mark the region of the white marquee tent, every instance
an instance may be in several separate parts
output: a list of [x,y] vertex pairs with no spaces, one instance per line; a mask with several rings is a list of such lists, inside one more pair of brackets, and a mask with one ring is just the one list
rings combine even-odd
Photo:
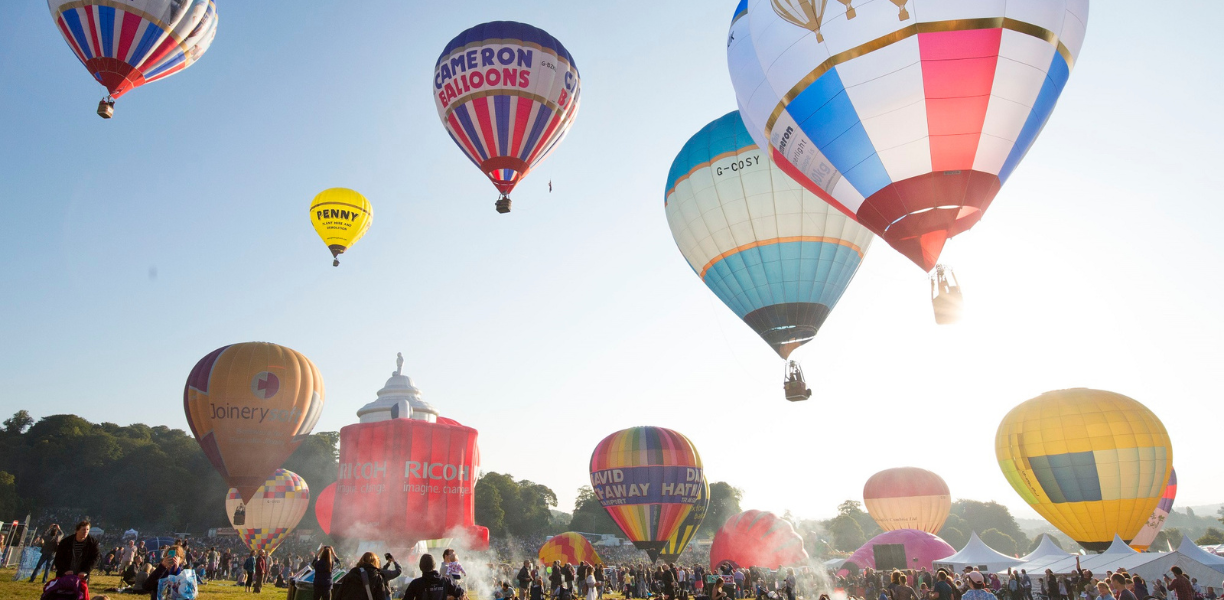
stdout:
[[972,531],[970,539],[963,549],[949,557],[933,561],[933,565],[935,569],[943,568],[958,572],[967,567],[975,567],[984,572],[995,572],[1004,571],[1010,567],[1018,567],[1023,563],[1022,559],[1011,557],[994,550],[981,541],[976,533]]

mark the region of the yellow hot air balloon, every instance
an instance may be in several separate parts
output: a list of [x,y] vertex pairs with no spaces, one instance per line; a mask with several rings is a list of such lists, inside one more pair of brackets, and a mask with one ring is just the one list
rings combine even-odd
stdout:
[[310,208],[311,221],[317,233],[331,251],[334,257],[333,266],[339,266],[338,255],[343,253],[364,235],[372,222],[373,216],[372,208],[368,200],[358,192],[345,188],[330,188],[320,193],[312,200]]
[[1017,406],[1006,415],[997,430],[996,453],[1001,469],[1009,482],[1031,507],[1064,533],[1089,550],[1105,550],[1116,535],[1129,542],[1139,533],[1161,500],[1172,469],[1173,454],[1167,430],[1153,412],[1134,399],[1111,392],[1081,388],[1048,392]]

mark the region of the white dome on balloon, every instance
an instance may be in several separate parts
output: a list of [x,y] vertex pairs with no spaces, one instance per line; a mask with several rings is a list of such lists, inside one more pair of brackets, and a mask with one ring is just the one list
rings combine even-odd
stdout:
[[397,354],[397,367],[382,389],[377,392],[378,398],[357,411],[361,424],[401,418],[437,422],[438,411],[423,399],[420,389],[415,386],[411,378],[402,374],[403,354]]

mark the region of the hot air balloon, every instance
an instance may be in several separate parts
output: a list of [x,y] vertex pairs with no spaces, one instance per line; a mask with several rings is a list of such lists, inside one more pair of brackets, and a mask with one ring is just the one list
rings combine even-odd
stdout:
[[703,480],[701,494],[697,502],[675,533],[669,538],[666,544],[659,554],[659,558],[666,563],[672,563],[677,561],[701,525],[708,510],[710,499],[709,484]]
[[294,350],[271,343],[249,342],[225,346],[210,353],[199,361],[189,374],[184,391],[184,410],[191,430],[209,460],[230,486],[236,488],[242,500],[249,500],[254,494],[311,432],[320,415],[324,402],[324,387],[321,374],[309,359]]
[[112,117],[115,100],[134,88],[179,72],[190,66],[206,52],[216,35],[218,16],[214,0],[48,0],[48,5],[57,27],[73,52],[97,81],[108,89],[108,94],[99,104],[97,114],[108,119]]
[[711,569],[716,570],[723,564],[745,568],[755,566],[772,567],[805,564],[809,558],[802,539],[789,522],[767,511],[749,510],[730,517],[715,535],[710,550]]
[[1162,529],[1168,516],[1172,512],[1172,508],[1177,492],[1177,483],[1175,470],[1171,470],[1167,486],[1156,508],[1143,527],[1129,545],[1138,552],[1145,552]]
[[638,548],[646,551],[653,562],[693,510],[705,489],[700,456],[688,438],[678,432],[659,427],[643,426],[622,430],[605,437],[594,450],[590,462],[590,478],[594,494],[628,539]]
[[248,548],[256,552],[266,550],[270,555],[283,542],[304,516],[310,502],[310,492],[307,483],[297,474],[284,469],[278,469],[256,491],[254,497],[245,503],[237,489],[230,488],[226,501],[226,511],[232,525]]
[[315,512],[316,520],[324,534],[330,535],[335,495],[335,488],[336,484],[332,483],[323,489],[323,490],[317,497],[315,501]]
[[[925,271],[934,269],[946,240],[974,226],[1039,135],[1064,88],[1085,36],[1089,0],[1031,0],[1024,2],[939,2],[932,0],[893,0],[886,2],[807,0],[741,0],[731,23],[727,49],[729,69],[743,118],[751,135],[791,177],[874,232]],[[948,283],[945,271],[934,275],[940,288]]]
[[547,566],[551,565],[554,561],[559,561],[561,565],[571,564],[576,565],[584,561],[591,565],[602,564],[602,560],[592,545],[581,533],[573,532],[565,532],[552,537],[545,542],[538,552],[538,557],[541,563]]
[[[903,568],[932,570],[933,562],[953,555],[956,551],[952,546],[937,536],[928,532],[911,529],[899,529],[882,533],[872,538],[848,557],[845,563],[854,564],[860,569],[868,568],[879,569]],[[875,546],[894,546],[901,545],[904,551],[904,565],[878,565],[875,560]]]
[[940,476],[930,471],[913,467],[903,467],[884,470],[871,476],[864,486],[863,495],[866,509],[882,530],[915,529],[935,534],[941,529],[950,511],[951,503],[948,486]]
[[457,146],[491,181],[501,194],[495,205],[499,213],[509,213],[511,204],[509,195],[520,180],[555,149],[568,132],[577,114],[580,98],[580,77],[572,57],[561,43],[543,30],[523,23],[498,21],[477,25],[461,33],[448,43],[438,59],[433,80],[435,103],[443,125]]
[[363,236],[371,225],[373,217],[372,207],[366,198],[356,191],[344,188],[330,188],[318,194],[311,202],[310,211],[311,222],[317,233],[331,251],[334,259],[333,266],[339,266],[338,255],[343,253]]
[[[811,341],[852,280],[873,237],[869,231],[787,177],[753,141],[738,112],[731,112],[705,126],[685,144],[671,166],[665,190],[665,212],[676,244],[691,267],[717,297],[759,334],[784,360],[798,347]],[[788,365],[785,383],[788,400],[802,400],[811,395],[803,383],[801,370],[792,363]]]
[[1030,506],[1058,529],[1089,550],[1101,551],[1109,547],[1116,534],[1127,542],[1135,538],[1159,504],[1171,474],[1173,453],[1165,426],[1147,407],[1129,397],[1106,391],[1079,388],[1044,393],[1013,408],[1000,423],[996,437],[996,454],[1002,471],[1011,485]]

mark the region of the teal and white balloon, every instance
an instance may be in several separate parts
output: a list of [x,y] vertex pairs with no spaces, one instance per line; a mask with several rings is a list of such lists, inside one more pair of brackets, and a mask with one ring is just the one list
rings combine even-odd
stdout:
[[867,229],[791,179],[753,141],[736,110],[705,126],[685,144],[671,166],[666,185],[665,210],[673,236],[685,259],[706,285],[784,359],[794,350],[813,338],[855,275],[874,236]]

